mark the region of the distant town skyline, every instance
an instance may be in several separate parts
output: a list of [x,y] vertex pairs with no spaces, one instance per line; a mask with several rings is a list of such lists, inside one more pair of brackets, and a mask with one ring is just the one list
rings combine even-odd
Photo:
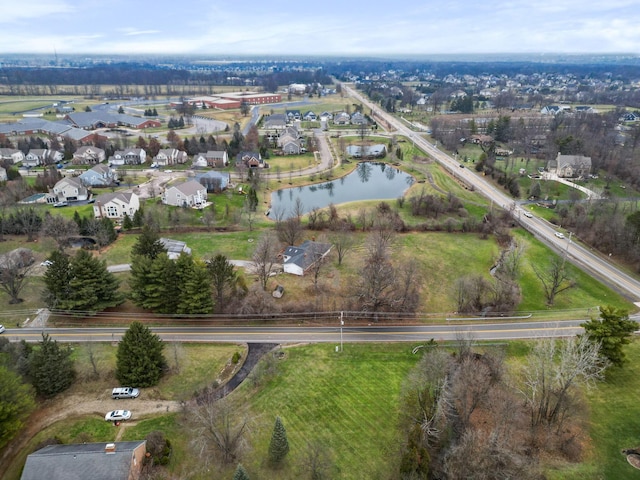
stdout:
[[392,2],[340,2],[333,0],[299,3],[246,0],[242,2],[193,0],[174,2],[111,0],[22,0],[3,4],[0,15],[0,53],[170,54],[225,55],[405,55],[507,53],[640,54],[640,10],[636,0],[611,0],[604,2],[589,0],[518,0],[452,1],[446,2],[403,0]]

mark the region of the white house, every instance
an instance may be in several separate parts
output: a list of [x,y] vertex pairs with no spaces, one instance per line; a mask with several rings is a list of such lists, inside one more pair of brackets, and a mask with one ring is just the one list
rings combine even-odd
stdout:
[[4,148],[0,148],[0,160],[8,161],[14,164],[22,162],[24,160],[25,156],[23,152],[17,149]]
[[86,186],[108,186],[117,181],[117,171],[104,164],[98,164],[78,176],[78,177]]
[[134,193],[114,192],[99,195],[96,199],[93,208],[95,218],[99,218],[122,219],[125,215],[132,217],[139,210],[140,206],[139,197]]
[[73,177],[65,177],[56,183],[51,191],[47,195],[47,203],[53,204],[59,202],[65,201],[66,202],[80,201],[87,200],[89,196],[88,190],[80,179]]
[[184,164],[187,160],[188,157],[186,152],[178,150],[174,148],[164,149],[159,150],[158,154],[152,160],[159,166],[165,166],[179,164]]
[[329,254],[332,247],[331,244],[316,242],[307,240],[299,246],[290,246],[286,248],[283,254],[283,272],[301,276],[317,262],[322,261],[325,256]]
[[72,164],[97,164],[104,161],[106,158],[104,150],[93,146],[81,146],[73,153],[73,157]]
[[207,188],[196,180],[188,180],[186,182],[167,188],[162,195],[162,202],[167,205],[186,207],[198,206],[207,202]]
[[109,163],[113,165],[122,165],[141,164],[146,161],[146,150],[139,148],[132,148],[127,150],[116,151],[113,156],[109,158]]
[[193,166],[202,168],[206,167],[219,168],[223,168],[229,164],[228,155],[226,150],[222,150],[218,151],[207,151],[206,153],[202,153],[194,155],[193,160]]

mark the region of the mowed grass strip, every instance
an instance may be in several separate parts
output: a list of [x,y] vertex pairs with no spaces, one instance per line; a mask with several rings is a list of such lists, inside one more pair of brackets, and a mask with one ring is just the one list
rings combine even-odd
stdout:
[[417,360],[411,353],[411,346],[407,344],[371,345],[344,344],[344,352],[335,352],[335,345],[314,345],[286,349],[285,359],[280,360],[281,373],[260,390],[254,391],[249,384],[232,395],[232,400],[240,404],[248,403],[258,426],[252,440],[254,452],[247,464],[251,472],[260,472],[259,478],[267,478],[268,471],[264,469],[262,451],[266,455],[275,417],[280,415],[285,425],[291,449],[287,466],[279,472],[278,478],[287,479],[298,478],[296,466],[306,452],[307,442],[318,442],[330,452],[335,465],[337,477],[342,479],[381,478],[392,478],[397,464],[381,452],[396,451],[399,441],[397,428],[400,387],[407,373]]

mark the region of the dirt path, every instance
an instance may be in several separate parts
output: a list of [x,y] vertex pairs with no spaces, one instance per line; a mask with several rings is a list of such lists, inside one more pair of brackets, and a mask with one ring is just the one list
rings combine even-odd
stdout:
[[[99,398],[92,395],[75,394],[71,395],[62,395],[46,402],[26,420],[26,426],[9,444],[2,452],[0,456],[0,478],[4,478],[6,471],[12,463],[17,453],[26,448],[30,440],[41,431],[53,424],[64,419],[87,415],[91,415],[103,419],[105,414],[111,410],[122,409],[130,410],[132,414],[132,419],[114,428],[114,441],[120,440],[126,428],[133,426],[140,420],[146,417],[180,411],[184,406],[183,402],[139,398],[123,400],[113,400],[108,392]],[[215,391],[215,398],[219,399],[231,393],[249,374],[264,354],[274,349],[278,344],[256,344],[248,344],[247,356],[240,369],[223,385]]]
[[[3,451],[0,457],[0,478],[4,478],[5,470],[11,464],[17,453],[25,448],[30,440],[41,431],[53,424],[66,418],[71,418],[80,416],[89,415],[104,419],[104,415],[111,410],[122,409],[130,409],[132,413],[132,418],[127,425],[132,426],[140,419],[149,415],[156,415],[168,412],[177,412],[182,408],[180,402],[172,401],[135,399],[129,400],[97,399],[93,396],[71,395],[47,401],[45,405],[32,414],[27,421],[27,426],[10,443]],[[123,434],[124,428],[114,429],[114,441]],[[125,424],[121,423],[120,428]]]

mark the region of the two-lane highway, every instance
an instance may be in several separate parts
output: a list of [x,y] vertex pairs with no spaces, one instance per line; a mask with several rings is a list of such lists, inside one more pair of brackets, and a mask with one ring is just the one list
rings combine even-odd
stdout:
[[390,115],[349,86],[343,84],[343,90],[371,109],[374,117],[380,117],[399,132],[409,138],[419,147],[426,152],[454,176],[486,197],[496,206],[508,210],[512,209],[514,217],[529,231],[562,254],[566,255],[568,260],[591,275],[608,285],[635,302],[640,301],[640,282],[615,266],[605,259],[576,243],[570,243],[568,238],[560,239],[556,237],[554,228],[548,222],[536,217],[529,218],[524,216],[518,206],[514,204],[514,200],[482,178],[466,168],[461,168],[459,162],[432,144],[423,137],[409,128],[400,120]]
[[[166,342],[253,343],[333,343],[338,344],[342,341],[346,343],[377,342],[425,342],[431,339],[439,341],[449,341],[462,338],[478,340],[504,340],[572,336],[582,332],[580,324],[588,319],[554,322],[541,322],[462,324],[453,321],[442,325],[381,326],[377,325],[361,326],[310,327],[306,326],[257,327],[250,326],[199,327],[153,327],[152,331]],[[118,342],[125,332],[126,328],[101,328],[37,328],[7,329],[3,336],[12,341],[36,342],[41,340],[42,333],[46,333],[59,342]]]

